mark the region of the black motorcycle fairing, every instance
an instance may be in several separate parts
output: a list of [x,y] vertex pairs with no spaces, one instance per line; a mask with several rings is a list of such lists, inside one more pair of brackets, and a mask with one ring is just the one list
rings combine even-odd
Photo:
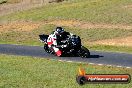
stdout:
[[73,35],[69,38],[70,46],[70,47],[76,49],[80,49],[81,47],[81,40],[79,36]]
[[64,48],[60,47],[58,48],[64,53],[62,54],[68,55],[66,54],[74,56],[78,56],[77,52],[78,54],[78,52],[81,48],[81,41],[80,37],[75,35],[73,35],[69,36],[64,42],[66,42],[62,44],[67,45],[67,47],[62,47]]
[[57,44],[60,45],[64,43],[60,41],[64,41],[67,40],[68,37],[69,39],[70,33],[65,31],[61,33],[62,34],[57,35]]
[[43,35],[39,35],[40,40],[44,42],[47,42],[47,40],[49,36],[50,35],[41,34]]

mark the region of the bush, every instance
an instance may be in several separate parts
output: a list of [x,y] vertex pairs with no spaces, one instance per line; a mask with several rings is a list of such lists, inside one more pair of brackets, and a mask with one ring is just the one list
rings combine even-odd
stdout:
[[6,0],[2,0],[1,2],[0,0],[0,4],[8,3],[7,2]]

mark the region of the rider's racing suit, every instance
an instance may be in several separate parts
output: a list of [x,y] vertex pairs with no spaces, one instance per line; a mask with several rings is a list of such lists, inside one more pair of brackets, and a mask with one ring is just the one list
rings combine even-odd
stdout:
[[67,35],[72,35],[72,34],[68,32],[64,32],[63,34],[60,34],[64,37],[61,37],[55,34],[55,32],[51,33],[53,34],[50,34],[47,40],[48,46],[49,48],[53,49],[57,56],[61,56],[62,55],[62,51],[60,50],[58,49],[60,48],[55,47],[59,45],[59,42],[62,42],[60,41],[66,39]]

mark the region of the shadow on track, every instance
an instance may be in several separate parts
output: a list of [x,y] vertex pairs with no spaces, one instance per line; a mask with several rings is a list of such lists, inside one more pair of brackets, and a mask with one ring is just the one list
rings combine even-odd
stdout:
[[[97,55],[91,55],[87,58],[98,58],[103,57],[105,56]],[[79,57],[79,56],[67,55],[63,55],[63,56],[60,57]]]
[[89,59],[90,58],[98,58],[103,57],[105,56],[95,55],[90,55]]

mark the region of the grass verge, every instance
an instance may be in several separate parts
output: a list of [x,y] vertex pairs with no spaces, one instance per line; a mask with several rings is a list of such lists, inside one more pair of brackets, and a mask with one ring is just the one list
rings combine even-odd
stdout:
[[28,57],[16,56],[8,55],[10,56],[4,55],[0,55],[0,87],[7,88],[12,88],[10,87],[17,88],[42,88],[40,87],[49,88],[86,88],[90,87],[97,88],[131,88],[132,84],[132,83],[126,84],[109,84],[111,85],[105,84],[88,84],[83,86],[79,86],[76,82],[75,78],[78,72],[78,69],[80,65],[85,68],[86,72],[89,74],[94,74],[92,73],[101,74],[128,74],[132,75],[132,69],[120,68],[104,66],[101,66],[91,65],[83,63],[81,64],[77,63],[59,62],[55,60],[50,60],[42,58]]
[[124,46],[119,46],[105,45],[97,45],[99,44],[95,45],[89,45],[91,44],[85,46],[87,47],[87,48],[91,50],[100,51],[113,52],[124,53],[128,53],[132,54],[132,47]]
[[74,0],[70,1],[71,0],[60,3],[55,3],[46,5],[42,7],[26,11],[18,12],[5,16],[0,17],[1,22],[2,21],[9,20],[36,20],[44,20],[52,19],[50,20],[61,19],[74,19],[86,21],[94,23],[103,23],[120,24],[130,24],[131,26],[132,20],[132,13],[131,8],[125,8],[125,6],[130,5],[132,4],[132,1],[130,0]]

